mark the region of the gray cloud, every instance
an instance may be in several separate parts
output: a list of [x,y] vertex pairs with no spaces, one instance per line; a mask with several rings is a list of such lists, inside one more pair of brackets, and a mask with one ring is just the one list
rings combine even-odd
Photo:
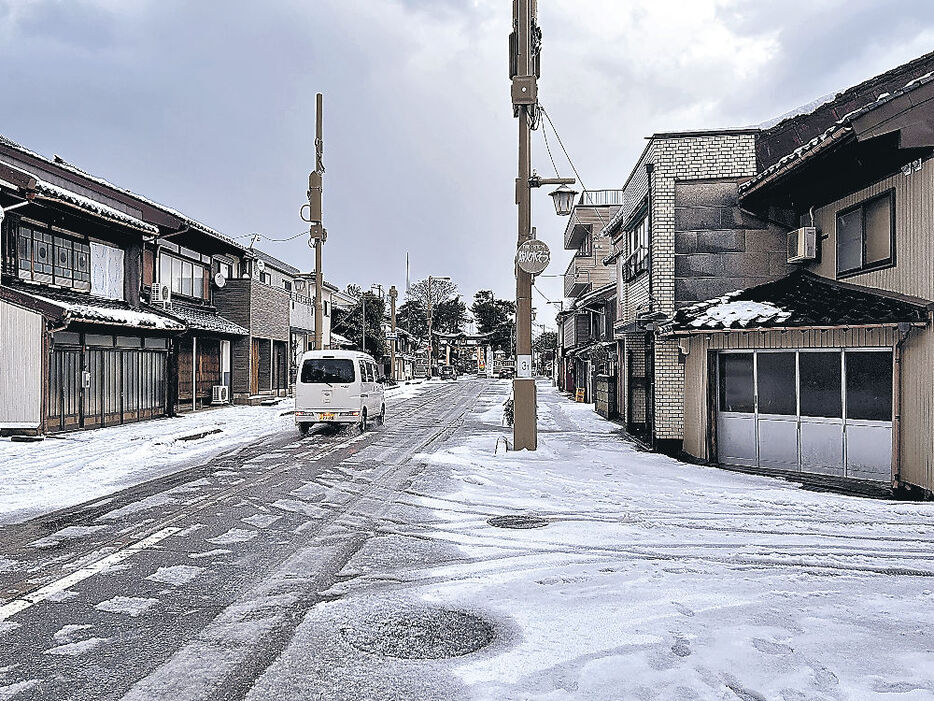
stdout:
[[[510,109],[505,50],[512,4],[502,0],[282,0],[276,2],[152,0],[129,3],[112,0],[0,0],[0,63],[4,71],[4,98],[0,103],[0,132],[46,154],[58,153],[85,168],[176,207],[235,236],[257,231],[280,238],[303,230],[298,216],[313,159],[314,92],[325,93],[326,275],[339,284],[403,284],[405,250],[412,252],[413,276],[451,274],[466,293],[488,286],[504,297],[514,294],[511,253],[515,240],[515,123]],[[736,125],[760,121],[920,54],[934,18],[934,7],[913,0],[887,6],[865,0],[846,3],[692,3],[684,8],[711,7],[688,22],[658,14],[657,3],[602,0],[551,0],[540,7],[545,40],[542,97],[588,187],[621,186],[644,144],[643,136],[662,129]],[[534,215],[539,234],[554,249],[550,274],[562,274],[567,258],[561,247],[562,221],[555,218],[545,193],[536,194]],[[311,265],[311,253],[302,239],[287,243],[263,242],[265,249],[305,269]],[[552,169],[537,134],[533,159],[540,172]],[[560,278],[541,278],[540,286],[553,300],[561,296]]]

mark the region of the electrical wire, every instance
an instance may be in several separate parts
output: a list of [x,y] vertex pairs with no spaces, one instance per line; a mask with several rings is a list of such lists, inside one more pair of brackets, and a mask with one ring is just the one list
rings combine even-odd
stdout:
[[268,236],[263,234],[253,233],[230,237],[234,239],[241,239],[250,238],[255,236],[262,240],[277,242],[284,242],[293,240],[303,236],[308,235],[308,231],[304,230],[294,235],[284,238],[277,238]]
[[541,133],[544,140],[545,147],[552,165],[555,172],[556,177],[560,177],[560,175],[551,150],[546,130],[542,128]]
[[[553,121],[544,106],[539,105],[540,111],[550,126],[561,148],[563,153],[583,190],[587,192],[587,188],[567,150]],[[608,220],[603,216],[603,212],[597,207],[595,211],[602,222],[604,226],[604,231],[609,225]],[[554,166],[554,162],[544,128],[542,133],[545,138],[546,148]],[[648,286],[648,282],[644,280],[641,285],[647,290]]]

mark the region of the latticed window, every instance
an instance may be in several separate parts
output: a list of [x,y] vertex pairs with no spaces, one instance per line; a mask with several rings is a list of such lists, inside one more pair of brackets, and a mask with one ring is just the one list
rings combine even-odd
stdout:
[[18,275],[21,279],[39,282],[51,283],[73,289],[85,291],[90,289],[90,245],[84,241],[52,233],[39,227],[20,226],[18,231],[17,258]]

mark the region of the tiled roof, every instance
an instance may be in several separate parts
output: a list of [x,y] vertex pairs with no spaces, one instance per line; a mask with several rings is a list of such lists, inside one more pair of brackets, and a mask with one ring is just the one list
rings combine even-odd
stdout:
[[63,315],[74,321],[98,324],[172,331],[181,331],[185,329],[185,324],[153,308],[147,307],[136,309],[121,300],[114,300],[73,292],[48,288],[24,289],[16,288],[17,293],[62,308]]
[[175,303],[167,313],[183,322],[192,330],[205,331],[225,335],[232,335],[245,336],[249,335],[249,330],[221,316],[215,311],[182,305]]
[[36,183],[36,196],[40,199],[44,199],[65,204],[86,211],[102,218],[120,223],[151,234],[159,234],[159,228],[123,212],[62,187],[53,184],[37,178]]
[[926,323],[929,311],[934,305],[924,300],[886,294],[868,288],[823,278],[802,269],[778,280],[735,292],[679,309],[670,323],[661,326],[662,333],[691,333],[730,329],[871,326],[904,323]]
[[803,161],[837,140],[847,135],[853,129],[850,125],[853,120],[888,103],[892,100],[914,90],[934,80],[934,72],[930,72],[912,80],[898,90],[891,93],[884,93],[875,100],[856,109],[845,115],[820,134],[798,148],[784,156],[749,180],[742,183],[739,187],[741,192],[745,192],[781,171],[794,166],[798,162]]
[[252,248],[251,251],[255,254],[258,259],[262,260],[268,265],[278,270],[293,276],[300,274],[300,270],[297,268],[280,260],[260,249]]

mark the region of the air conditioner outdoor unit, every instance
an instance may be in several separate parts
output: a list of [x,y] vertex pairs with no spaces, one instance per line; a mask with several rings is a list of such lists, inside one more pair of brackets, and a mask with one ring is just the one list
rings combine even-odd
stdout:
[[212,386],[212,404],[224,404],[229,403],[229,388],[225,385]]
[[817,254],[817,231],[815,227],[803,227],[787,233],[787,262],[791,263],[814,260]]
[[164,308],[168,307],[171,303],[171,289],[169,285],[164,283],[153,283],[151,287],[150,296],[150,304],[153,306],[158,306]]

